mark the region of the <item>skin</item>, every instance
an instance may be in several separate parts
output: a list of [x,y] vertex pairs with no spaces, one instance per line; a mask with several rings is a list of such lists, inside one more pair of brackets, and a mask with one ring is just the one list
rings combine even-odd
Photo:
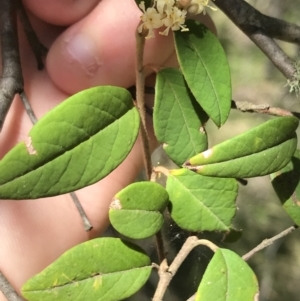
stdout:
[[[25,82],[25,91],[38,118],[72,94],[92,86],[109,84],[124,87],[132,86],[135,82],[135,40],[134,33],[139,21],[140,12],[133,0],[92,0],[88,1],[70,0],[24,0],[34,27],[43,44],[47,46],[49,50],[46,60],[46,68],[42,71],[37,71],[35,59],[20,28],[20,46],[23,71]],[[107,177],[98,183],[78,191],[77,194],[94,228],[91,232],[85,232],[80,217],[69,195],[33,200],[12,201],[0,200],[0,270],[18,291],[25,281],[40,271],[73,246],[100,235],[106,228],[108,224],[107,211],[113,196],[121,189],[133,181],[142,167],[141,144],[139,138],[133,149],[125,161]],[[17,142],[25,140],[32,125],[19,99],[15,97],[0,136],[0,160]],[[145,52],[145,63],[161,67],[176,65],[172,36],[165,37],[157,34],[155,39],[147,40]],[[6,300],[0,291],[0,301]]]

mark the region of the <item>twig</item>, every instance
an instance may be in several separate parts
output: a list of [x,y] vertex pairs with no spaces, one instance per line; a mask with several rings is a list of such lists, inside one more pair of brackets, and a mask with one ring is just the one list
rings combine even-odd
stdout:
[[19,52],[18,37],[16,15],[14,1],[0,1],[0,17],[1,43],[2,71],[2,75],[0,79],[0,131],[1,131],[7,114],[14,98],[15,94],[23,92],[23,79]]
[[159,275],[160,279],[154,296],[152,300],[155,301],[161,301],[168,286],[170,282],[176,273],[178,269],[191,251],[197,246],[204,245],[211,249],[214,253],[218,248],[216,245],[209,241],[204,239],[199,239],[195,236],[190,236],[185,242],[177,255],[169,267],[168,266],[166,260],[161,263],[159,271]]
[[17,9],[30,45],[31,46],[37,60],[39,69],[43,68],[42,56],[46,54],[47,49],[40,43],[33,29],[32,28],[22,3],[20,0],[14,0],[12,1],[0,1],[0,18],[1,40],[2,73],[0,80],[0,131],[2,129],[5,119],[15,95],[19,93],[31,120],[35,120],[34,114],[30,113],[28,108],[26,106],[26,102],[23,101],[26,96],[23,92],[24,90],[24,83],[21,66],[19,49],[16,13]]
[[221,3],[221,0],[215,0],[214,3],[229,16],[238,27],[242,29],[243,27],[243,31],[250,32],[262,31],[268,36],[272,38],[277,39],[288,42],[300,44],[300,26],[272,17],[265,15],[261,13],[249,4],[243,0],[227,0],[226,3]]
[[[297,41],[299,41],[299,37],[300,27],[280,20],[263,15],[246,2],[242,0],[215,0],[214,2],[237,26],[257,45],[272,62],[282,73],[286,78],[292,80],[296,69],[293,62],[276,43],[271,37],[279,38],[286,34],[291,34],[293,31],[293,42],[295,42],[295,33],[297,36]],[[275,23],[277,27],[285,24],[285,30],[280,31],[280,34],[276,34],[276,30],[272,29]]]
[[165,258],[166,254],[165,253],[164,244],[162,236],[162,232],[160,231],[159,230],[157,234],[156,232],[156,243],[158,258],[159,259],[159,263],[162,263]]
[[16,291],[9,282],[0,270],[0,290],[6,298],[9,301],[23,301],[23,299],[18,295]]
[[19,14],[19,17],[22,23],[27,39],[32,50],[35,56],[37,63],[38,70],[42,70],[44,67],[43,59],[42,58],[46,55],[48,50],[39,40],[34,30],[33,29],[23,5],[22,1],[20,0],[13,0],[17,2],[16,3],[17,10]]
[[236,101],[232,100],[232,104],[230,108],[237,109],[243,112],[267,114],[267,115],[282,116],[294,116],[299,118],[300,117],[300,113],[296,112],[291,112],[281,108],[275,107],[270,107],[270,105],[266,104],[258,104],[258,105],[245,101]]
[[299,227],[295,225],[295,226],[290,227],[287,229],[278,234],[273,237],[272,238],[263,240],[261,243],[249,252],[245,254],[245,255],[241,257],[246,261],[256,253],[262,250],[272,244],[277,240],[289,234]]
[[70,194],[75,205],[80,215],[84,225],[85,231],[89,231],[93,229],[93,227],[88,218],[77,196],[75,192],[71,192]]
[[140,116],[142,125],[141,123],[140,131],[142,140],[145,168],[146,174],[148,179],[150,180],[152,171],[151,153],[150,150],[149,137],[147,131],[146,123],[145,102],[144,98],[145,78],[144,73],[143,60],[145,41],[145,37],[144,32],[140,34],[137,30],[136,35],[136,93],[136,98],[137,106]]
[[168,176],[170,172],[166,167],[162,166],[157,166],[153,168],[153,173],[160,174],[162,173],[163,174],[167,177]]
[[26,111],[33,125],[34,124],[38,121],[36,120],[38,120],[32,108],[24,91],[21,94],[20,92],[20,97]]

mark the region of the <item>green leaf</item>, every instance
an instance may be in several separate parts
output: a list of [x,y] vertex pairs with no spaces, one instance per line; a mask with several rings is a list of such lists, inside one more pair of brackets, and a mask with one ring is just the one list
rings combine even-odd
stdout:
[[181,165],[189,158],[207,149],[207,139],[203,124],[207,119],[206,115],[195,100],[185,82],[181,72],[176,69],[171,68],[162,70],[158,73],[156,78],[154,116],[153,115],[155,133],[158,140],[164,144],[164,149],[168,155],[177,165]]
[[167,191],[159,184],[152,182],[137,182],[139,183],[134,183],[121,190],[115,197],[110,207],[109,214],[109,218],[112,225],[117,231],[126,236],[135,239],[141,239],[146,238],[155,234],[160,230],[163,224],[164,220],[162,212],[167,206],[169,197]]
[[179,63],[186,81],[196,99],[204,110],[214,122],[219,127],[224,124],[228,117],[231,106],[231,82],[229,66],[223,49],[216,36],[209,31],[205,26],[193,20],[187,20],[186,22],[189,32],[176,31],[174,35],[175,37],[175,45]]
[[170,171],[167,181],[166,188],[169,194],[171,204],[170,209],[171,216],[178,225],[183,229],[193,231],[229,231],[232,219],[236,213],[235,200],[237,196],[238,186],[236,180],[230,179],[207,177],[196,174],[188,170],[182,169]]
[[103,86],[85,90],[72,96],[48,113],[40,120],[36,124],[29,133],[29,138],[26,146],[24,142],[17,144],[0,162],[0,198],[15,199],[29,199],[57,195],[76,190],[99,181],[117,167],[126,157],[132,148],[137,136],[139,128],[139,117],[137,111],[133,106],[131,95],[126,89],[109,86]]
[[81,244],[69,250],[44,270],[27,281],[22,288],[22,295],[29,301],[74,301],[72,300],[81,301],[113,301],[122,300],[132,295],[142,287],[149,277],[151,272],[150,258],[138,247],[128,242],[115,238],[99,238]]
[[269,174],[283,168],[289,162],[295,151],[297,144],[297,137],[295,132],[299,122],[297,118],[293,117],[280,117],[268,121],[257,127],[222,143],[221,143],[202,153],[193,157],[184,164],[185,167],[203,175],[219,177],[232,177],[241,178],[261,176]]
[[214,255],[207,268],[202,279],[196,295],[195,301],[210,301],[214,300],[223,301],[258,301],[259,291],[258,283],[255,274],[243,259],[233,252],[226,249],[218,249]]
[[282,203],[285,210],[297,225],[300,226],[300,150],[296,150],[296,151],[289,164],[279,171],[271,175],[272,184],[279,198]]

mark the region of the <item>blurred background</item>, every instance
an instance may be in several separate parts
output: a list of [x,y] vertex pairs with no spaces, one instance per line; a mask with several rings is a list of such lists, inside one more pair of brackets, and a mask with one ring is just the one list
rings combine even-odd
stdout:
[[[237,101],[247,101],[257,104],[266,104],[294,111],[300,112],[300,97],[290,94],[286,86],[286,80],[265,56],[219,9],[215,12],[209,12],[217,27],[218,35],[227,55],[232,74],[233,99]],[[242,238],[236,242],[231,244],[221,243],[219,234],[212,234],[202,233],[200,238],[207,237],[222,246],[230,249],[242,256],[256,246],[263,240],[273,236],[293,225],[292,221],[282,208],[280,202],[273,189],[268,176],[250,179],[247,186],[240,185],[239,195],[237,201],[238,212],[234,220],[235,228],[243,230]],[[300,301],[300,231],[296,231],[253,256],[248,262],[258,277],[260,288],[260,301]],[[204,248],[199,248],[193,252],[172,283],[164,301],[179,301],[186,300],[196,289],[203,272],[212,254]],[[243,113],[233,109],[229,119],[222,129],[217,129],[210,121],[207,126],[210,147],[247,130],[269,119],[269,116],[252,113]],[[267,0],[261,1],[253,0],[248,2],[263,13],[300,25],[300,0]],[[168,239],[166,245],[170,260],[187,236],[186,232],[179,230],[176,225],[169,220],[165,225],[164,234]],[[154,275],[144,291],[127,300],[150,301],[156,280]],[[299,47],[288,43],[278,42],[291,58],[297,58]],[[164,165],[171,164],[161,150],[157,150],[153,157],[154,161]],[[153,241],[141,241],[142,246],[154,254],[155,248]]]

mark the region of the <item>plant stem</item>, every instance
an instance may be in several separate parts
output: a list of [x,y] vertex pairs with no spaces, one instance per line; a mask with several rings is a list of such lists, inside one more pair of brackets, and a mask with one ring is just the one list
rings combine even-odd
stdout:
[[42,58],[46,55],[48,50],[47,49],[40,41],[35,32],[33,29],[27,14],[24,8],[23,4],[21,0],[13,0],[16,1],[16,5],[17,11],[25,32],[27,39],[32,50],[35,56],[37,63],[38,70],[42,70],[44,67],[43,59]]
[[[293,76],[296,70],[294,66],[293,62],[272,38],[281,38],[286,37],[291,34],[291,39],[283,39],[289,41],[299,43],[299,37],[300,27],[280,20],[263,15],[244,0],[215,0],[214,4],[220,8],[233,22],[240,29],[256,44],[282,74],[288,79],[293,80]],[[278,28],[284,29],[286,30],[278,30]],[[294,39],[296,35],[298,39]]]
[[0,290],[6,298],[9,301],[23,301],[23,299],[18,295],[16,291],[9,282],[0,270]]
[[242,258],[246,261],[256,253],[260,251],[274,243],[277,240],[289,234],[299,227],[295,225],[295,226],[290,227],[287,229],[278,234],[273,237],[272,238],[263,240],[261,243],[249,252],[245,254]]
[[162,173],[163,174],[164,174],[167,178],[170,172],[166,167],[162,166],[157,166],[153,168],[153,171],[158,174]]
[[199,239],[195,236],[190,236],[185,242],[177,255],[169,267],[168,266],[165,259],[161,264],[159,271],[159,275],[160,279],[154,296],[152,300],[155,301],[161,301],[170,282],[176,273],[178,269],[191,251],[197,246],[204,245],[211,249],[214,253],[218,248],[216,245],[209,241],[204,239]]
[[236,101],[232,100],[231,108],[236,109],[242,112],[255,113],[265,114],[269,115],[278,116],[294,116],[299,118],[300,113],[288,111],[284,109],[277,107],[271,107],[270,105],[266,104],[255,104],[245,101]]
[[149,138],[146,125],[145,98],[144,100],[145,77],[144,72],[143,61],[145,41],[145,35],[136,32],[136,98],[137,106],[141,120],[141,124],[140,131],[142,141],[145,169],[148,180],[150,180],[152,171],[151,153],[150,150]]
[[22,74],[19,50],[17,25],[15,5],[15,1],[0,1],[0,26],[1,42],[2,74],[0,81],[0,131],[2,129],[5,119],[15,95],[15,94],[23,92],[23,78]]
[[162,236],[162,232],[160,230],[157,234],[156,232],[156,242],[157,252],[160,265],[161,264],[165,258],[165,253],[163,240]]
[[22,102],[27,113],[27,114],[29,117],[33,125],[34,124],[38,121],[38,120],[32,108],[24,91],[23,92],[19,94]]
[[71,196],[74,203],[81,217],[84,227],[85,231],[89,231],[93,229],[93,227],[87,216],[87,215],[84,210],[75,192],[71,192],[70,195]]

